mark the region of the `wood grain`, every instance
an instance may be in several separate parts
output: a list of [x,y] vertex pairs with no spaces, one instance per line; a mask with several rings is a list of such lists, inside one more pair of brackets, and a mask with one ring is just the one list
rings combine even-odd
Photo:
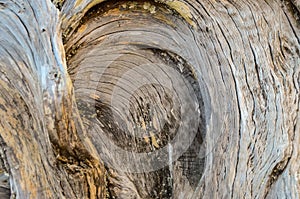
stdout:
[[[300,191],[299,174],[299,136],[300,128],[299,99],[300,27],[299,3],[295,0],[249,0],[237,1],[187,0],[129,1],[82,0],[40,1],[24,0],[14,1],[0,0],[0,160],[0,196],[15,198],[224,198],[299,198]],[[143,154],[158,154],[162,151],[166,152],[164,156],[153,156],[136,164]],[[119,147],[118,153],[112,150],[113,145]],[[146,166],[144,172],[140,172],[141,165]]]

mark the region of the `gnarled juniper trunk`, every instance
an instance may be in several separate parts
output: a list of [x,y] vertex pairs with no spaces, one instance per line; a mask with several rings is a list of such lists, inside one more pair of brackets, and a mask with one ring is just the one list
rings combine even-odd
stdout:
[[254,0],[243,1],[177,0],[138,1],[90,0],[42,0],[38,1],[28,0],[13,1],[0,0],[0,171],[0,198],[192,198],[299,198],[300,190],[299,126],[300,42],[300,5],[298,1]]

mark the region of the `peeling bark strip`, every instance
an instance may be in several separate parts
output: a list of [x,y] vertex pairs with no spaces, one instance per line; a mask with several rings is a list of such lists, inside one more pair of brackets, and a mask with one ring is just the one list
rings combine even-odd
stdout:
[[[299,198],[300,191],[299,144],[300,140],[299,87],[300,44],[299,3],[294,0],[201,1],[177,0],[138,1],[84,0],[22,0],[16,1],[0,0],[0,194],[0,198],[197,198]],[[112,145],[133,152],[132,156],[110,150]],[[147,169],[137,173],[131,169],[139,169],[141,164]],[[142,159],[145,152],[153,155],[148,160]],[[123,165],[121,172],[115,165]],[[144,82],[140,82],[141,76],[145,77]]]

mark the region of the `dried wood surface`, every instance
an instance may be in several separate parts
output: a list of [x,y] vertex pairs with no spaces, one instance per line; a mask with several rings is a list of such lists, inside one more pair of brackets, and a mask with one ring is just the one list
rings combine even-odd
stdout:
[[0,197],[23,198],[227,198],[300,198],[300,159],[299,155],[300,131],[299,97],[300,27],[299,1],[255,0],[232,1],[192,0],[125,1],[85,0],[39,0],[22,0],[16,1],[0,0],[0,160]]

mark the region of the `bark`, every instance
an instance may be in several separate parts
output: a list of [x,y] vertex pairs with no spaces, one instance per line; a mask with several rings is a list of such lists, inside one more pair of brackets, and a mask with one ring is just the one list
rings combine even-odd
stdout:
[[299,121],[300,10],[299,1],[260,0],[228,1],[160,0],[156,1],[54,0],[26,0],[14,1],[0,0],[0,156],[0,198],[188,198],[299,198],[300,190]]

